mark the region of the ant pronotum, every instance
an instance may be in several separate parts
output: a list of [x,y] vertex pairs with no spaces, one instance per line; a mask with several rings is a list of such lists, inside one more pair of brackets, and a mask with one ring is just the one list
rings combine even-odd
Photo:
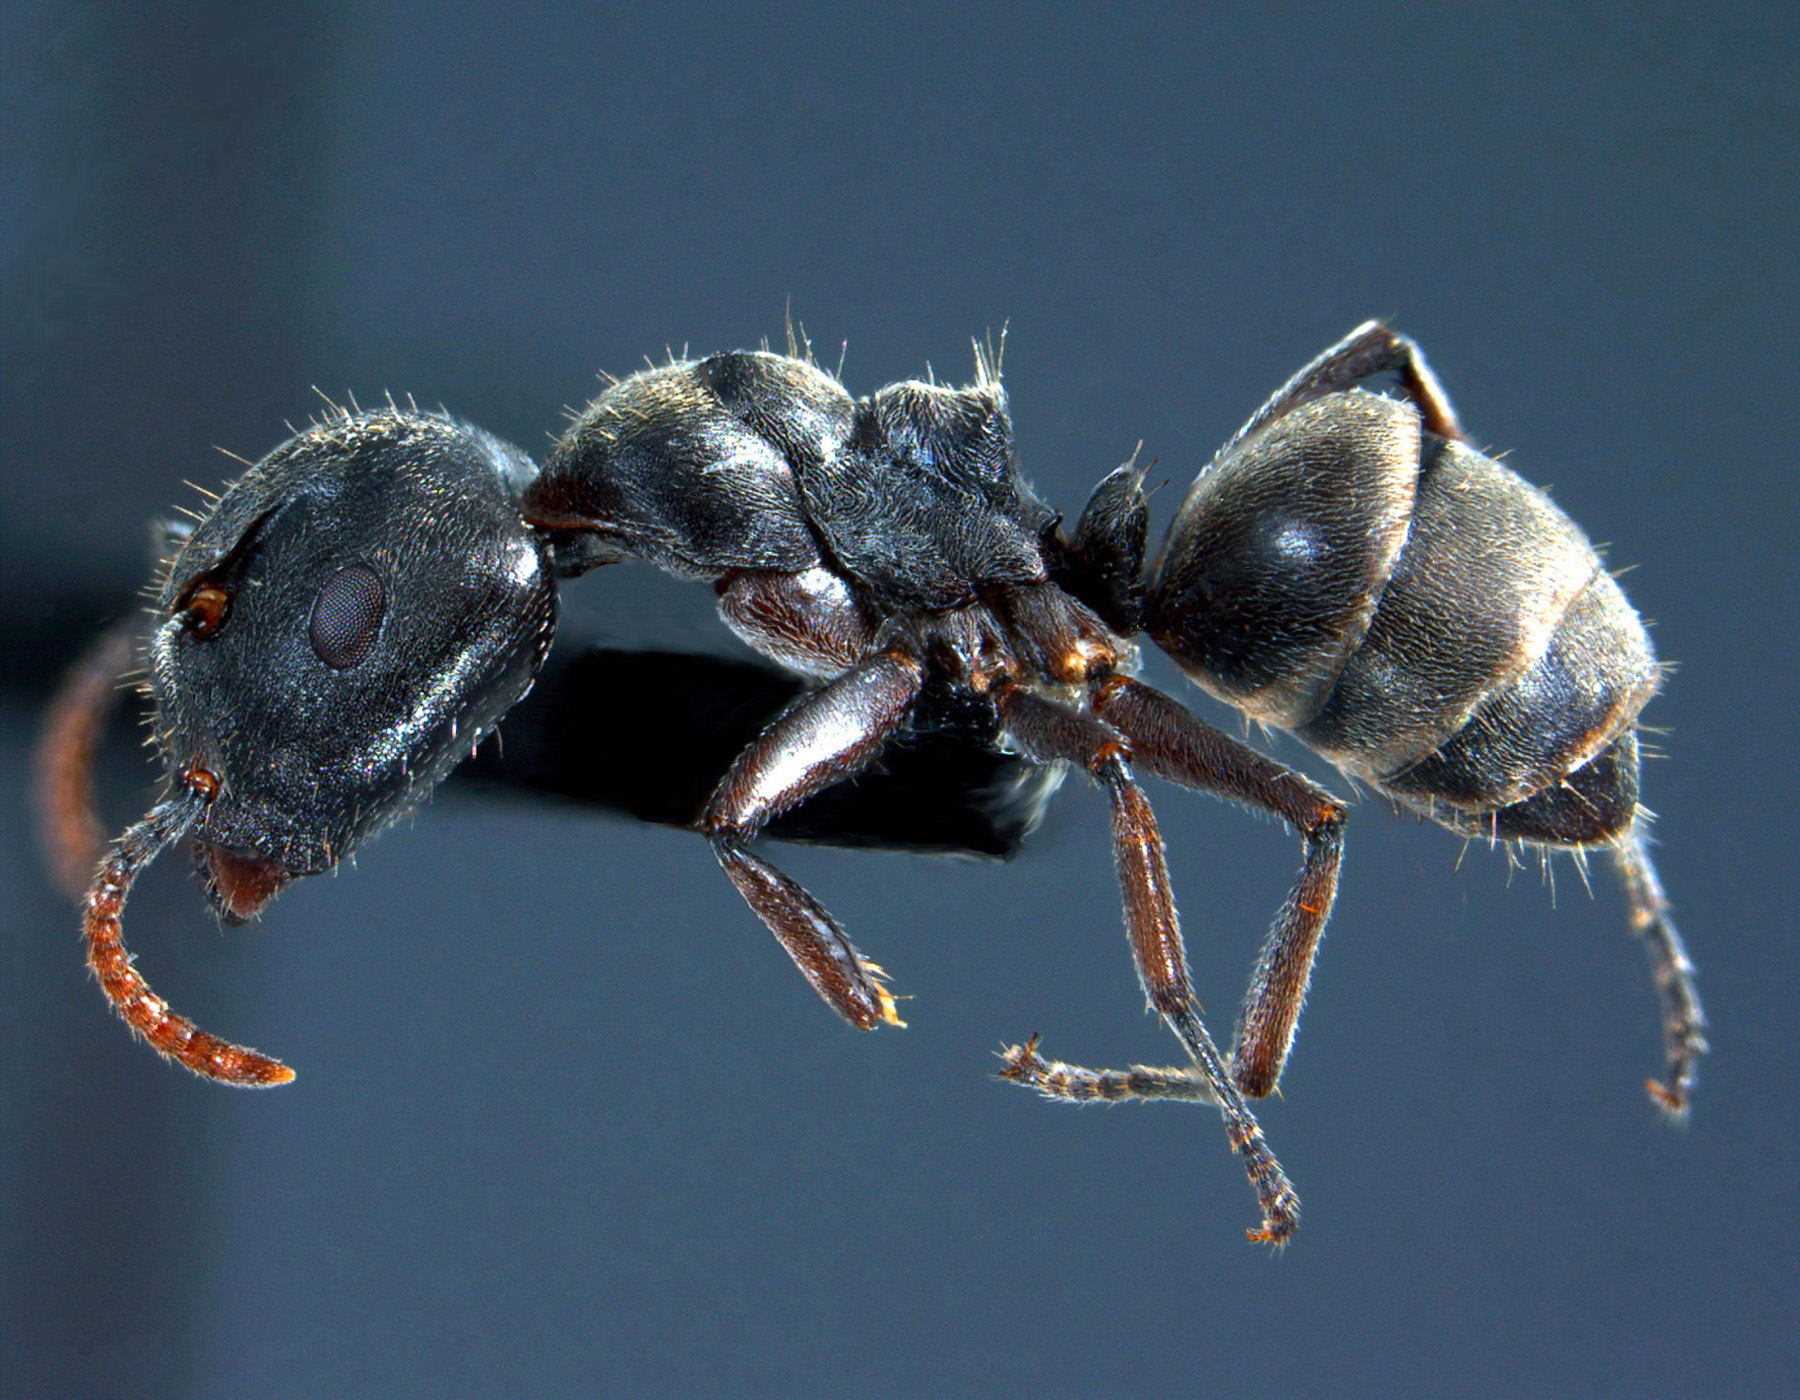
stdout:
[[[1146,562],[1147,504],[1135,458],[1104,479],[1070,530],[1020,476],[998,369],[980,348],[971,387],[902,382],[857,401],[807,356],[742,351],[652,368],[610,386],[569,426],[541,471],[520,451],[440,413],[338,411],[259,461],[178,539],[161,577],[147,669],[168,793],[106,852],[84,898],[89,961],[118,1013],[155,1048],[200,1074],[238,1085],[276,1085],[293,1077],[278,1061],[205,1034],[152,993],[122,946],[119,915],[134,878],[166,845],[188,837],[214,904],[229,922],[255,916],[292,877],[328,870],[432,788],[529,689],[553,638],[558,579],[631,558],[713,585],[723,621],[754,649],[818,682],[738,755],[696,820],[728,877],[827,1004],[861,1029],[899,1021],[884,977],[815,898],[751,848],[770,819],[869,766],[928,689],[955,693],[1001,744],[1035,762],[1077,764],[1108,793],[1129,939],[1145,993],[1192,1061],[1182,1069],[1089,1070],[1043,1059],[1032,1042],[1006,1051],[1003,1076],[1063,1100],[1170,1097],[1216,1104],[1259,1196],[1262,1240],[1283,1242],[1297,1226],[1300,1204],[1246,1103],[1278,1085],[1337,885],[1345,810],[1337,799],[1133,678],[1134,635],[1147,635],[1198,684],[1259,722],[1287,729],[1356,780],[1462,835],[1612,855],[1662,997],[1668,1069],[1650,1092],[1671,1115],[1685,1112],[1705,1043],[1693,972],[1644,846],[1635,720],[1662,678],[1642,624],[1585,536],[1541,491],[1469,445],[1447,398],[1412,341],[1370,322],[1302,369],[1228,442],[1186,495],[1159,558]],[[1219,1050],[1197,1011],[1157,824],[1136,774],[1143,772],[1275,814],[1303,837],[1303,868],[1258,957],[1230,1053]],[[83,850],[86,771],[111,679],[127,665],[114,644],[72,679],[45,748],[54,829],[65,852]],[[1397,398],[1356,387],[1376,375],[1394,376]]]

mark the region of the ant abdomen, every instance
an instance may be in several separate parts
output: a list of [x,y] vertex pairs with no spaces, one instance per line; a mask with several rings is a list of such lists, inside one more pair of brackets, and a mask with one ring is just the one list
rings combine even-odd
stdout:
[[1284,728],[1348,773],[1453,830],[1559,845],[1589,845],[1621,835],[1636,814],[1637,756],[1630,725],[1658,686],[1659,672],[1645,629],[1584,534],[1542,491],[1464,442],[1425,432],[1414,405],[1354,390],[1304,401],[1228,448],[1189,490],[1150,586],[1145,628],[1198,684],[1259,720]]

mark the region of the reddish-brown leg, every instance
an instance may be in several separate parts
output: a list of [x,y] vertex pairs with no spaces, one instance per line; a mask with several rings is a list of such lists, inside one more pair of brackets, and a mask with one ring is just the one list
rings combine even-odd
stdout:
[[728,877],[822,998],[856,1027],[870,1030],[880,1023],[901,1024],[879,968],[863,959],[833,917],[802,887],[746,847],[773,817],[867,766],[899,726],[922,686],[923,668],[913,656],[886,652],[863,662],[804,699],[773,724],[737,758],[708,803],[700,823]]
[[1669,902],[1648,854],[1641,819],[1628,835],[1611,849],[1612,859],[1625,885],[1633,931],[1644,940],[1662,1004],[1667,1067],[1664,1079],[1646,1081],[1650,1096],[1672,1119],[1685,1120],[1697,1078],[1699,1061],[1709,1050],[1704,1035],[1706,1021],[1695,982],[1695,969],[1672,919]]
[[1364,323],[1302,368],[1270,398],[1217,455],[1222,458],[1251,435],[1304,402],[1386,373],[1393,373],[1420,414],[1425,431],[1453,441],[1465,438],[1451,401],[1415,341],[1374,320]]
[[1306,847],[1301,875],[1272,924],[1252,975],[1240,1016],[1232,1063],[1234,1078],[1245,1093],[1258,1098],[1274,1091],[1291,1049],[1321,938],[1334,901],[1342,855],[1344,808],[1322,788],[1201,721],[1173,699],[1139,682],[1113,676],[1101,685],[1094,696],[1095,712],[1127,738],[1137,765],[1181,786],[1241,802],[1276,815],[1301,833]]
[[203,1077],[239,1087],[270,1087],[292,1081],[294,1072],[274,1059],[203,1032],[154,993],[135,966],[122,941],[121,912],[135,878],[163,848],[182,837],[199,814],[206,800],[199,792],[184,787],[123,834],[102,860],[85,899],[83,927],[88,946],[88,962],[117,1013],[157,1051]]
[[[1183,1043],[1204,1084],[1204,1093],[1167,1095],[1211,1100],[1220,1108],[1233,1149],[1242,1155],[1261,1210],[1262,1227],[1249,1233],[1253,1240],[1282,1243],[1298,1228],[1300,1203],[1195,1007],[1180,928],[1158,828],[1146,797],[1131,775],[1126,748],[1117,733],[1089,715],[1074,712],[1013,687],[998,696],[999,712],[1008,734],[1034,759],[1076,761],[1106,787],[1111,798],[1114,842],[1127,926],[1139,975],[1148,1000]],[[1004,1076],[1058,1098],[1056,1077],[1038,1078],[1037,1067],[1048,1064],[1035,1054],[1035,1044],[1028,1053],[1009,1052]]]

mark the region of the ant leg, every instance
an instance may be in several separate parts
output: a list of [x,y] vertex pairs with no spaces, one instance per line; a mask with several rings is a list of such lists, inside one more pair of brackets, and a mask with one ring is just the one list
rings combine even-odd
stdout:
[[[1297,1228],[1301,1206],[1298,1198],[1199,1015],[1192,994],[1186,957],[1159,831],[1147,798],[1132,776],[1120,736],[1091,716],[1065,709],[1014,687],[1004,690],[996,699],[1006,732],[1037,761],[1066,760],[1078,763],[1107,788],[1111,797],[1114,843],[1127,927],[1141,982],[1149,1001],[1185,1047],[1205,1088],[1179,1096],[1217,1103],[1233,1149],[1242,1155],[1263,1216],[1261,1229],[1249,1233],[1252,1240],[1281,1243]],[[1037,1078],[1035,1044],[1029,1057],[1008,1055],[1008,1077],[1056,1097],[1054,1077]]]
[[1239,1020],[1232,1063],[1236,1084],[1252,1097],[1265,1097],[1275,1089],[1292,1045],[1321,938],[1334,900],[1342,854],[1345,809],[1324,789],[1208,725],[1171,698],[1139,682],[1114,675],[1101,684],[1094,698],[1095,712],[1127,738],[1140,765],[1171,782],[1270,812],[1301,833],[1306,845],[1302,872],[1273,922],[1253,972]]
[[1384,373],[1394,373],[1411,401],[1419,411],[1426,431],[1444,439],[1467,440],[1449,398],[1416,342],[1379,322],[1369,320],[1301,369],[1271,397],[1217,455],[1218,461],[1248,437],[1305,402]]
[[1668,1072],[1663,1080],[1647,1080],[1650,1097],[1674,1120],[1685,1120],[1697,1078],[1698,1062],[1709,1049],[1703,1034],[1706,1020],[1695,984],[1695,967],[1671,918],[1669,902],[1648,854],[1641,820],[1611,849],[1612,858],[1626,889],[1633,931],[1645,941],[1662,1005]]
[[1047,1059],[1038,1052],[1039,1037],[1034,1035],[1026,1044],[1011,1046],[1002,1051],[1000,1077],[1035,1089],[1048,1100],[1079,1103],[1166,1099],[1217,1105],[1218,1100],[1197,1066],[1191,1065],[1185,1068],[1132,1065],[1123,1070],[1098,1070]]
[[699,822],[723,868],[747,903],[780,942],[807,981],[831,1007],[860,1029],[873,1029],[879,1022],[901,1025],[880,969],[861,957],[837,922],[805,889],[746,848],[770,819],[867,766],[901,723],[923,684],[923,666],[911,655],[891,651],[867,659],[800,701],[739,755],[711,797]]

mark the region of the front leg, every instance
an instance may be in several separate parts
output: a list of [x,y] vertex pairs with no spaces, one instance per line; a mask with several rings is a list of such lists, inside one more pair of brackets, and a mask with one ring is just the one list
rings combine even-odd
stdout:
[[923,667],[916,657],[891,651],[867,659],[799,702],[739,755],[709,801],[700,823],[725,871],[748,904],[780,942],[807,981],[840,1014],[860,1029],[873,1029],[878,1023],[901,1024],[879,968],[863,959],[833,917],[806,890],[746,847],[773,817],[866,767],[902,722],[923,685]]

